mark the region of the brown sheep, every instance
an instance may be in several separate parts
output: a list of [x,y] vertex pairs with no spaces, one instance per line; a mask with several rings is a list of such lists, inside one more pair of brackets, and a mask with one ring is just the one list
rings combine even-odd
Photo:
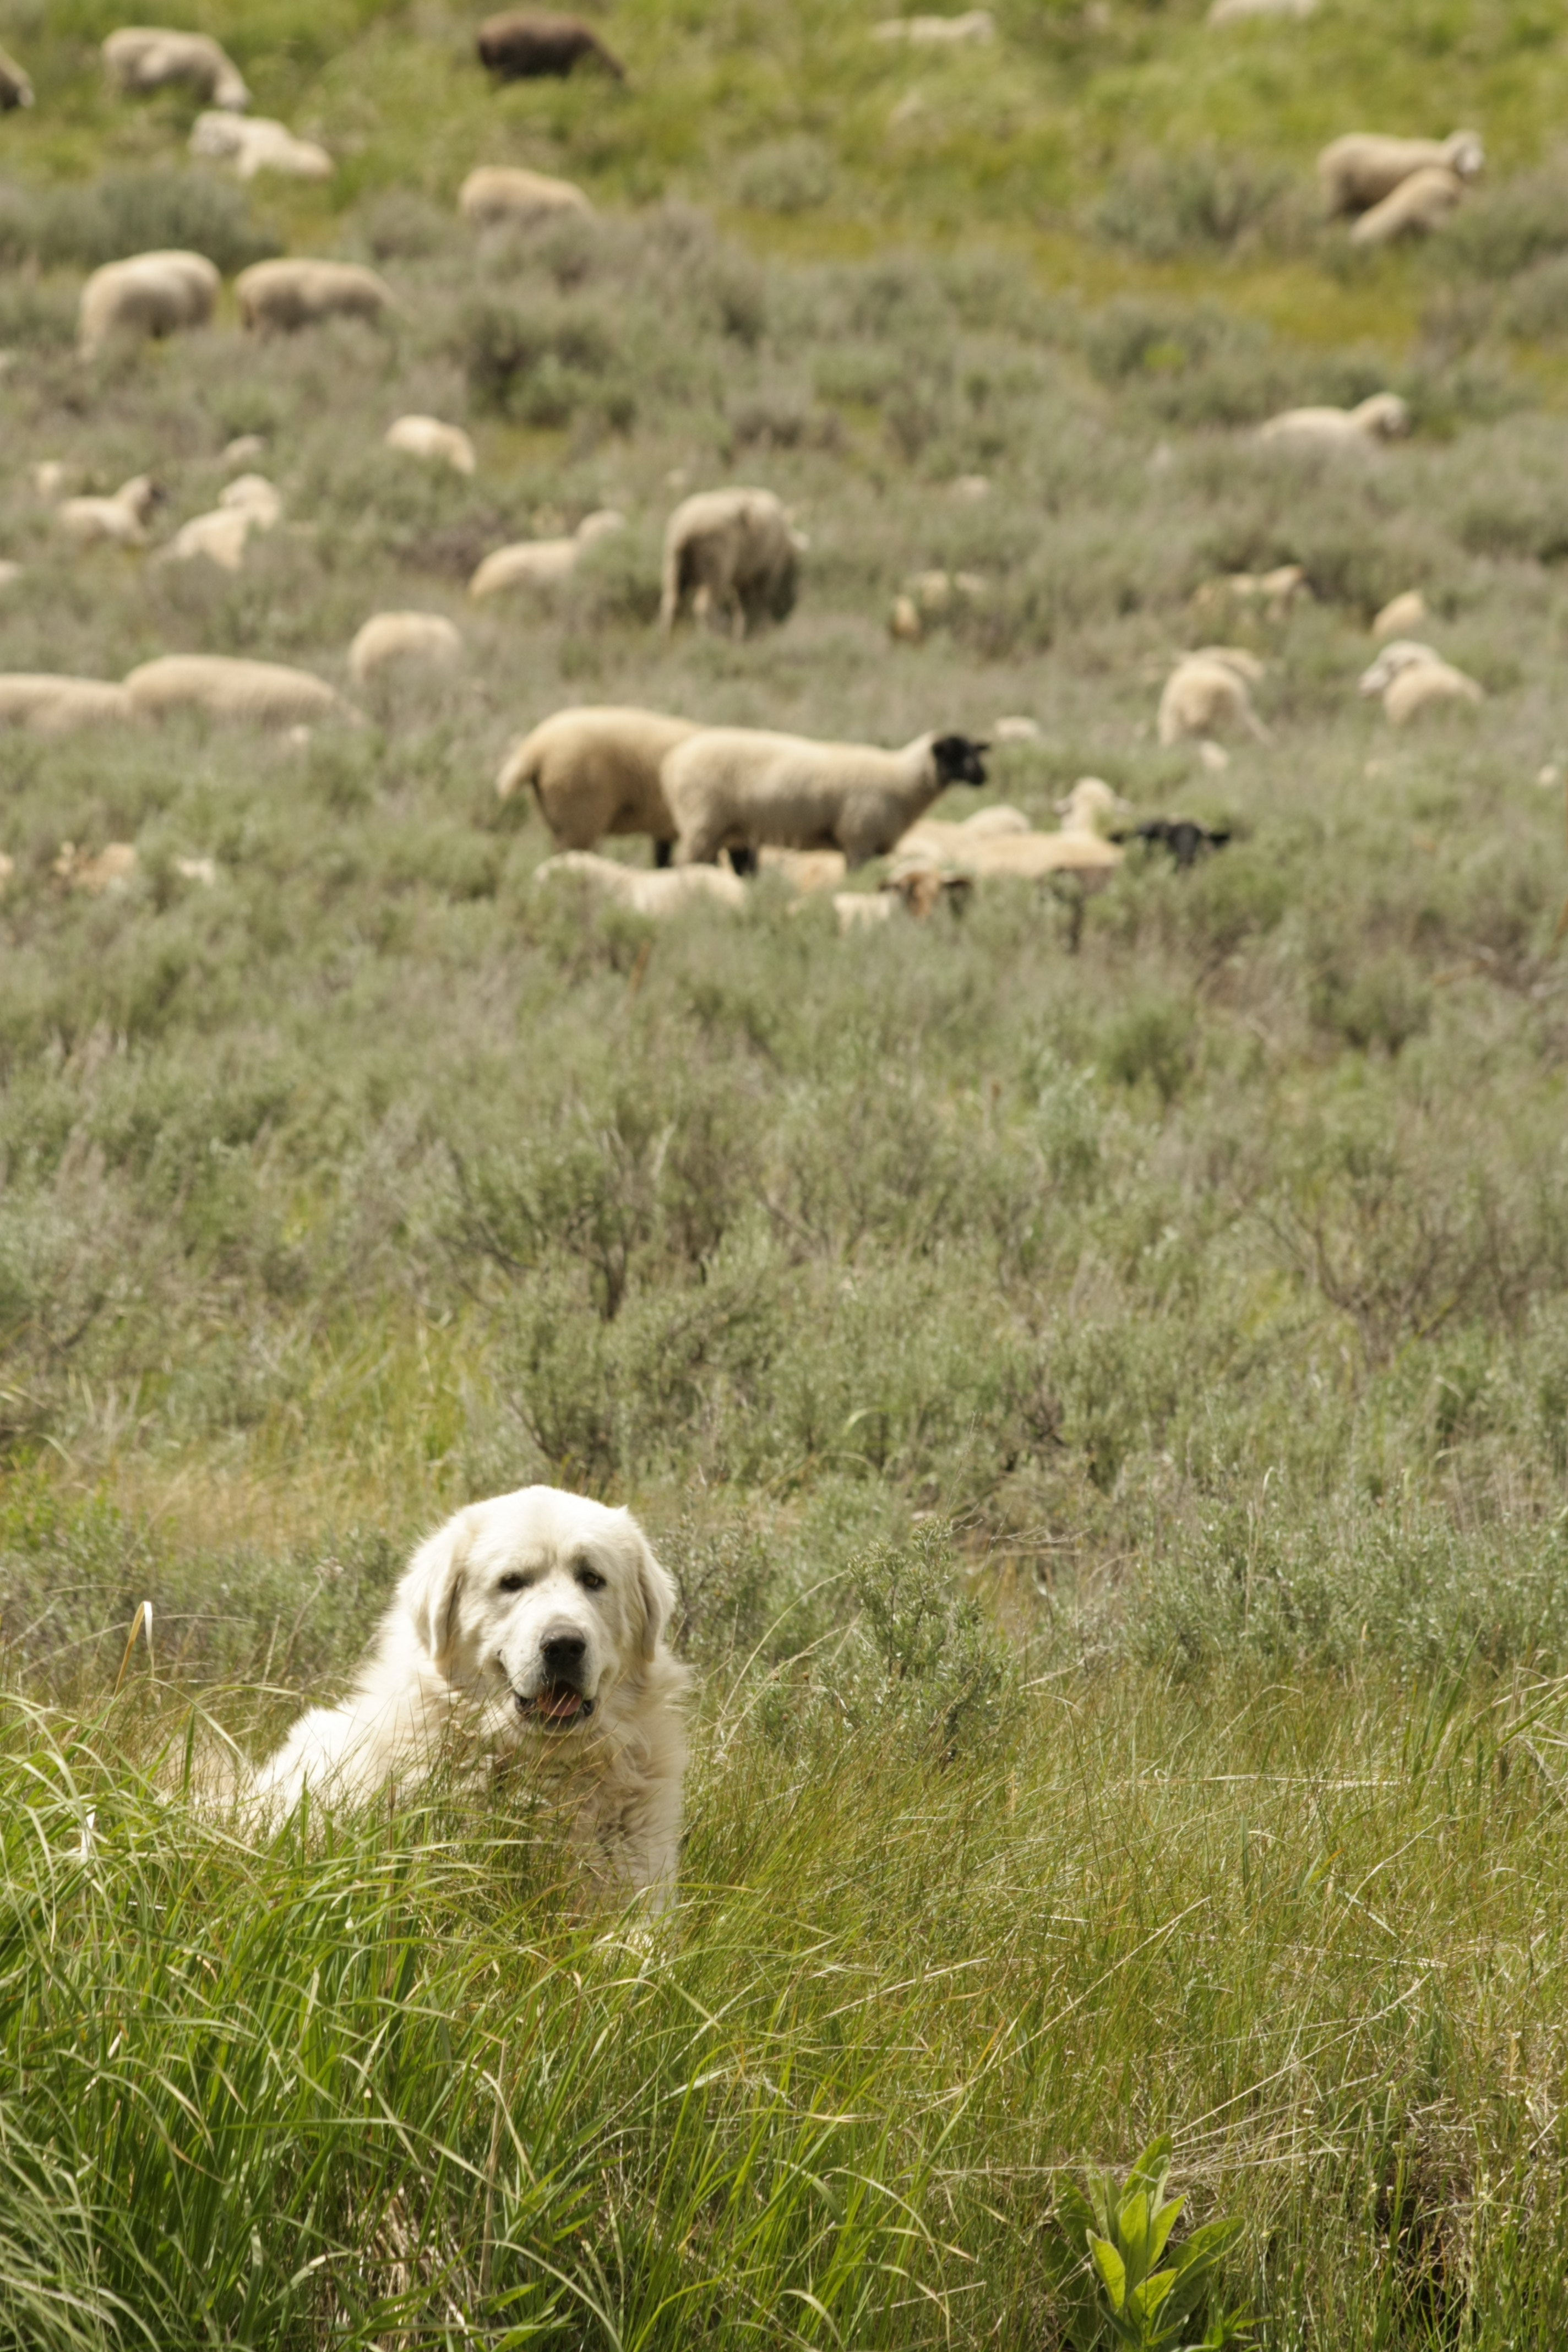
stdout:
[[504,79],[565,78],[585,58],[595,62],[621,81],[625,79],[624,68],[588,26],[574,17],[531,10],[511,10],[487,19],[479,27],[477,44],[480,62]]

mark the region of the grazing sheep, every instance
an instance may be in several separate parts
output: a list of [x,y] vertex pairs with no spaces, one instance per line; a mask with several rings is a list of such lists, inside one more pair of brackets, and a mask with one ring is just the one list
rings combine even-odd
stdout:
[[1405,236],[1430,234],[1444,224],[1465,196],[1466,184],[1447,166],[1425,166],[1409,175],[1383,201],[1362,215],[1350,231],[1350,241],[1357,246],[1373,247],[1392,243]]
[[1229,827],[1211,828],[1189,819],[1153,818],[1142,821],[1126,832],[1113,835],[1118,842],[1134,839],[1169,850],[1178,871],[1189,871],[1201,857],[1229,842],[1231,834]]
[[458,205],[464,220],[481,229],[505,226],[541,226],[567,215],[592,218],[595,209],[584,193],[572,183],[520,167],[482,166],[471,171],[459,190]]
[[1379,442],[1404,436],[1411,429],[1408,405],[1397,395],[1384,392],[1373,395],[1348,410],[1326,406],[1308,406],[1282,412],[1258,428],[1261,441],[1328,450],[1371,446]]
[[742,636],[762,619],[784,620],[795,603],[798,557],[808,542],[793,530],[781,501],[768,490],[736,487],[698,493],[683,501],[669,517],[665,534],[659,626],[668,636],[689,599],[696,620],[727,623],[732,636]]
[[444,616],[416,611],[384,612],[372,616],[358,631],[349,651],[350,674],[362,687],[382,669],[422,667],[452,670],[459,667],[463,656],[463,642],[455,625]]
[[668,753],[660,770],[664,794],[678,826],[677,864],[712,863],[723,848],[757,851],[765,844],[805,849],[837,847],[852,868],[889,850],[950,782],[984,785],[984,745],[961,735],[921,735],[898,751],[742,729],[703,730]]
[[471,439],[462,428],[424,415],[408,415],[397,418],[384,436],[384,446],[427,460],[446,463],[458,472],[471,476],[476,470],[476,452]]
[[642,833],[653,838],[658,864],[667,865],[678,829],[660,783],[661,763],[673,750],[699,731],[694,723],[633,707],[589,707],[555,713],[511,748],[495,782],[498,797],[506,801],[524,785],[532,785],[546,824],[563,848],[589,851],[605,835]]
[[339,317],[356,318],[376,322],[397,307],[390,288],[377,273],[361,265],[313,258],[280,258],[256,263],[238,275],[235,288],[243,325],[251,331],[290,332]]
[[1405,725],[1422,710],[1438,703],[1461,700],[1479,705],[1486,697],[1479,684],[1444,660],[1432,647],[1412,640],[1396,640],[1384,646],[1374,663],[1361,676],[1358,690],[1365,697],[1382,696],[1385,716],[1395,725]]
[[158,718],[182,709],[200,709],[216,719],[268,727],[287,727],[334,718],[359,721],[360,717],[326,683],[310,673],[285,666],[230,656],[180,655],[159,657],[132,670],[123,681],[136,711]]
[[188,142],[193,156],[230,164],[240,180],[247,183],[264,170],[307,181],[324,181],[331,176],[334,167],[331,156],[319,143],[296,137],[283,123],[266,118],[238,118],[224,111],[206,111],[198,116]]
[[43,735],[59,735],[93,726],[110,724],[124,727],[137,716],[125,688],[111,682],[41,673],[0,674],[0,726],[21,727]]
[[702,899],[715,900],[733,909],[743,909],[747,903],[746,886],[733,874],[708,865],[658,871],[634,869],[589,852],[568,851],[548,858],[535,872],[535,885],[565,876],[577,877],[616,902],[641,915],[658,919],[668,917]]
[[220,493],[218,508],[188,520],[155,560],[162,562],[180,562],[204,556],[226,570],[237,572],[242,566],[245,547],[251,531],[269,531],[281,518],[282,502],[274,486],[260,475],[241,475]]
[[1159,707],[1158,733],[1161,745],[1168,747],[1185,738],[1207,738],[1217,730],[1233,725],[1243,727],[1262,743],[1272,739],[1252,708],[1247,688],[1261,679],[1264,666],[1242,648],[1211,646],[1183,656],[1164,685]]
[[148,252],[101,266],[88,277],[79,304],[79,350],[83,358],[92,358],[115,337],[159,338],[174,331],[207,325],[212,319],[221,285],[219,271],[204,255],[175,249]]
[[29,77],[19,64],[4,49],[0,49],[0,111],[31,108],[35,102],[35,95]]
[[476,38],[481,63],[504,79],[564,78],[585,59],[601,67],[620,81],[625,79],[625,69],[589,26],[574,17],[530,10],[514,10],[490,17],[480,23]]
[[58,887],[96,897],[111,893],[118,896],[127,889],[139,866],[138,853],[132,845],[110,842],[96,857],[89,857],[72,842],[64,841],[50,871]]
[[1424,595],[1416,589],[1398,593],[1380,610],[1372,622],[1370,633],[1375,642],[1381,643],[1389,638],[1405,636],[1428,618],[1428,610]]
[[1317,169],[1326,213],[1331,217],[1346,213],[1360,213],[1380,204],[1415,173],[1427,167],[1446,168],[1463,183],[1475,180],[1485,167],[1483,142],[1474,131],[1458,131],[1443,141],[1403,139],[1371,133],[1349,133],[1330,143],[1318,156]]
[[475,602],[519,586],[544,591],[560,585],[572,574],[584,550],[596,541],[625,528],[625,518],[614,509],[603,509],[587,516],[570,537],[513,543],[492,552],[481,562],[468,583],[468,593]]
[[1200,616],[1215,617],[1232,607],[1247,613],[1261,607],[1269,623],[1284,622],[1296,602],[1311,600],[1311,592],[1303,566],[1289,562],[1260,575],[1244,572],[1226,575],[1204,583],[1193,595],[1193,609]]
[[102,58],[111,85],[123,95],[146,95],[174,83],[185,85],[206,104],[229,111],[243,111],[249,107],[250,94],[236,66],[215,39],[200,34],[153,27],[124,27],[110,34],[102,45]]
[[1237,22],[1261,19],[1286,19],[1303,20],[1314,13],[1318,0],[1214,0],[1206,19],[1210,26],[1219,26]]
[[145,544],[147,520],[166,495],[150,476],[141,474],[125,482],[110,496],[79,496],[66,499],[57,510],[56,522],[81,549],[104,542],[135,548]]
[[995,37],[994,19],[987,9],[976,8],[953,16],[925,15],[883,20],[873,27],[873,37],[882,42],[905,42],[912,46],[946,47],[973,43],[986,44]]

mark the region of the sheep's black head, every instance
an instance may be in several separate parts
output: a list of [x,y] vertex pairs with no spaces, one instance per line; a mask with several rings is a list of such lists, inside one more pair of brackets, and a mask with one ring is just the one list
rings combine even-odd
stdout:
[[931,752],[940,785],[960,782],[978,787],[986,784],[987,777],[983,756],[990,748],[989,743],[972,740],[961,735],[937,737],[932,742]]

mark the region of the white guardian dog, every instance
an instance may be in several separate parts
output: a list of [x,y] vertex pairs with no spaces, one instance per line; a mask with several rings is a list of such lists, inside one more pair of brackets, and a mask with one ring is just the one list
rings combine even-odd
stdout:
[[661,1639],[678,1596],[632,1515],[552,1487],[533,1486],[463,1508],[415,1552],[350,1693],[337,1706],[307,1712],[252,1782],[247,1802],[276,1820],[310,1790],[313,1802],[351,1806],[416,1783],[456,1748],[494,1760],[526,1759],[572,1817],[572,1843],[605,1891],[638,1892],[658,1911],[673,1898],[681,1822],[681,1787],[687,1751],[680,1706],[691,1677]]

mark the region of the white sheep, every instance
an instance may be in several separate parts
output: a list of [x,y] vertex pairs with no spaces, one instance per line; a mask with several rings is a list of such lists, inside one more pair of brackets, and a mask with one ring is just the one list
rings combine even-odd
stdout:
[[971,43],[986,44],[994,39],[995,28],[992,13],[984,8],[975,8],[952,16],[928,14],[879,21],[873,28],[873,37],[883,42],[902,42],[920,47],[950,47]]
[[260,475],[239,476],[220,493],[218,508],[189,520],[160,552],[158,562],[180,562],[204,556],[226,570],[237,572],[242,567],[245,546],[252,531],[269,531],[282,516],[281,499],[274,486]]
[[[799,850],[768,845],[759,851],[758,864],[760,872],[774,874],[784,885],[804,898],[837,888],[845,880],[848,863],[839,850]],[[714,869],[696,866],[688,870],[707,872]]]
[[1219,26],[1237,22],[1262,19],[1286,19],[1303,20],[1314,13],[1318,0],[1213,0],[1206,20],[1210,26]]
[[261,332],[290,332],[336,318],[355,318],[375,322],[398,307],[391,289],[376,272],[361,265],[317,258],[281,258],[255,263],[241,273],[234,284],[242,322],[247,329]]
[[990,584],[983,575],[969,572],[951,572],[934,568],[912,575],[894,601],[889,619],[889,632],[898,640],[911,643],[922,642],[928,621],[944,617],[959,605],[975,603],[985,596]]
[[584,192],[571,182],[519,167],[480,166],[469,173],[459,192],[458,205],[463,218],[480,229],[506,226],[541,227],[564,216],[593,218],[595,210]]
[[22,67],[5,49],[0,49],[0,111],[31,108],[35,102],[35,93],[29,78]]
[[1240,726],[1263,743],[1270,740],[1268,731],[1252,708],[1248,688],[1263,677],[1263,664],[1243,648],[1210,646],[1182,656],[1163,688],[1158,715],[1158,740],[1166,748],[1186,738],[1207,738],[1225,727]]
[[982,746],[961,735],[921,735],[898,751],[858,744],[827,742],[745,729],[702,730],[667,755],[660,772],[664,793],[678,828],[677,864],[711,863],[725,847],[756,852],[765,844],[805,849],[837,847],[852,867],[888,852],[948,783],[981,786],[986,782]]
[[993,723],[992,740],[999,744],[1037,743],[1045,740],[1040,724],[1032,717],[1021,713],[1001,716]]
[[241,181],[247,182],[264,171],[314,183],[331,178],[334,168],[332,158],[320,143],[295,136],[283,123],[268,118],[242,118],[225,111],[205,111],[199,115],[190,135],[189,151],[195,157],[228,163]]
[[494,551],[480,562],[469,581],[467,593],[476,602],[515,588],[547,590],[562,585],[573,573],[584,551],[597,541],[625,528],[625,518],[614,509],[601,509],[584,518],[572,536],[513,543]]
[[471,476],[476,472],[476,454],[472,439],[462,428],[425,415],[407,415],[395,419],[384,437],[386,447],[426,460],[444,462],[461,474]]
[[327,719],[346,719],[359,724],[361,717],[323,681],[312,674],[290,667],[237,657],[195,655],[161,656],[132,670],[123,681],[136,711],[156,718],[184,709],[200,709],[216,719],[263,726],[287,728]]
[[1382,201],[1361,215],[1350,231],[1350,242],[1361,247],[1380,247],[1407,236],[1430,234],[1442,226],[1464,198],[1467,184],[1445,166],[1425,166],[1409,175]]
[[143,474],[130,478],[110,496],[77,496],[63,501],[56,512],[56,524],[80,548],[107,542],[123,547],[138,547],[146,543],[146,523],[164,494],[151,476]]
[[1349,410],[1327,406],[1300,407],[1279,414],[1258,428],[1258,438],[1266,443],[1326,450],[1369,446],[1406,435],[1411,427],[1408,406],[1398,395],[1385,392],[1372,395]]
[[1385,716],[1395,725],[1405,725],[1422,710],[1439,703],[1462,700],[1477,705],[1485,698],[1484,689],[1474,680],[1447,662],[1431,646],[1412,640],[1396,640],[1384,646],[1374,662],[1360,677],[1359,691],[1366,697],[1382,696]]
[[1204,616],[1215,616],[1229,609],[1238,607],[1246,613],[1261,607],[1269,623],[1283,623],[1297,601],[1311,601],[1311,591],[1303,567],[1298,563],[1286,563],[1259,575],[1243,572],[1221,576],[1203,583],[1192,598],[1194,612]]
[[1398,593],[1381,608],[1373,620],[1369,633],[1376,643],[1381,643],[1390,638],[1406,636],[1428,618],[1428,608],[1424,595],[1417,590],[1410,590]]
[[1318,156],[1317,169],[1326,212],[1331,216],[1349,212],[1362,212],[1381,203],[1415,173],[1428,166],[1447,169],[1466,184],[1479,177],[1486,163],[1483,143],[1477,133],[1459,130],[1442,141],[1404,139],[1372,133],[1349,133],[1331,142]]
[[103,61],[111,85],[124,95],[144,95],[173,84],[184,84],[209,105],[233,112],[248,109],[251,95],[237,68],[216,41],[204,35],[157,27],[123,27],[110,34],[101,46]]
[[976,843],[988,839],[1027,835],[1033,830],[1024,813],[1007,804],[994,804],[958,822],[921,815],[907,829],[895,845],[899,855],[918,849],[934,856],[963,859]]
[[218,270],[205,255],[172,248],[148,252],[107,264],[93,271],[84,285],[79,304],[79,350],[84,358],[95,357],[112,338],[149,339],[208,324],[212,319],[222,283]]
[[665,532],[659,625],[668,635],[688,600],[698,621],[723,622],[736,637],[764,618],[784,619],[794,605],[798,557],[808,542],[792,528],[784,509],[772,491],[736,486],[696,494],[683,501],[669,517]]
[[132,699],[122,686],[110,682],[44,673],[0,673],[0,725],[20,727],[43,735],[58,735],[98,725],[127,725],[137,716]]
[[567,877],[578,877],[616,903],[644,916],[660,919],[678,913],[700,899],[715,900],[733,909],[743,909],[747,903],[746,886],[733,874],[708,865],[665,870],[635,869],[591,853],[570,850],[548,858],[535,872],[535,885]]
[[462,638],[454,625],[444,616],[418,611],[395,611],[375,614],[359,629],[349,650],[350,675],[362,686],[387,667],[453,670],[460,666],[463,656]]
[[678,829],[660,783],[661,764],[670,751],[699,731],[693,722],[632,707],[587,707],[552,714],[510,749],[495,782],[498,798],[506,801],[525,786],[532,786],[547,827],[563,848],[588,851],[608,835],[646,834],[653,839],[660,864],[667,862]]
[[1123,851],[1103,837],[1101,827],[1110,816],[1128,814],[1127,803],[1100,778],[1080,778],[1057,809],[1062,824],[1055,834],[997,825],[988,829],[963,828],[969,835],[958,854],[959,869],[977,880],[1013,878],[1047,880],[1066,877],[1089,890],[1099,888],[1123,862]]

